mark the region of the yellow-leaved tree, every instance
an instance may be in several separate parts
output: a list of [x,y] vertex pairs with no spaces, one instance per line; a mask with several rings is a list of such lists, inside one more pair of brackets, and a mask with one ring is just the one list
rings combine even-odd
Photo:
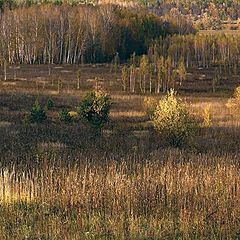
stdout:
[[195,132],[198,128],[198,124],[196,119],[190,112],[186,103],[184,103],[182,99],[176,96],[176,92],[172,89],[170,89],[167,94],[167,96],[160,100],[157,106],[152,118],[155,129],[159,131],[160,133],[165,134],[169,142],[173,146],[180,147],[184,145]]
[[226,105],[229,110],[230,110],[231,114],[235,115],[239,115],[240,113],[240,86],[238,86],[235,90],[232,98],[228,99],[227,103]]

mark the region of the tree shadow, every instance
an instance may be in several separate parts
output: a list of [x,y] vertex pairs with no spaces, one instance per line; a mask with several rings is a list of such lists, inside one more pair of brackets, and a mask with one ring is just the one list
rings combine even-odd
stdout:
[[240,127],[233,126],[233,127],[214,126],[206,128],[202,128],[199,132],[198,136],[196,138],[196,148],[199,152],[204,153],[209,153],[217,155],[236,155],[240,154]]

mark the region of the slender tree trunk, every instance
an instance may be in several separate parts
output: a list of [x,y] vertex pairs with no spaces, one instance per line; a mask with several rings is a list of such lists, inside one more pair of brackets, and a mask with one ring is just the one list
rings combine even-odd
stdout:
[[4,60],[4,79],[6,82],[7,78],[7,62],[8,61]]
[[140,72],[139,83],[141,94],[143,92],[142,83],[142,74]]
[[146,74],[144,74],[144,75],[143,79],[144,77],[143,88],[143,93],[147,92],[146,91]]
[[150,76],[149,89],[150,93],[152,93],[152,76]]
[[13,65],[13,77],[15,81],[17,77],[16,71],[16,67],[17,66]]

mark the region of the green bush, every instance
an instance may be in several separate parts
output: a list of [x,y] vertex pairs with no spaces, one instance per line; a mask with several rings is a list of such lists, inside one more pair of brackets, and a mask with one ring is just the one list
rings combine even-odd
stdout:
[[73,122],[73,118],[70,114],[67,108],[62,108],[59,113],[59,115],[60,121],[61,121],[67,124],[71,124]]
[[86,95],[81,103],[79,112],[80,118],[89,123],[91,127],[98,129],[101,129],[106,122],[108,121],[110,109],[112,102],[110,96],[106,93],[99,91],[93,91],[95,92],[91,92]]
[[43,107],[37,102],[36,102],[32,108],[31,110],[30,117],[30,122],[35,123],[43,123],[47,118],[46,112],[45,112]]
[[54,103],[52,99],[48,99],[47,104],[46,106],[47,110],[51,110],[54,106]]
[[158,107],[157,106],[153,116],[153,122],[155,129],[156,129],[167,136],[169,142],[172,146],[181,147],[194,133],[198,126],[197,122],[193,115],[189,112],[187,106],[181,99],[176,97],[174,90],[170,90],[165,98],[159,101]]

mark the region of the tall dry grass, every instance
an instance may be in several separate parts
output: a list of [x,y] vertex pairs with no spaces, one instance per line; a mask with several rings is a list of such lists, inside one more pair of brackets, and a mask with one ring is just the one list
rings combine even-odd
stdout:
[[[191,108],[196,116],[202,116],[202,111],[207,105],[211,105],[211,126],[202,128],[196,135],[192,146],[182,150],[169,148],[162,136],[153,131],[148,118],[144,113],[142,105],[144,96],[138,95],[113,94],[114,103],[110,122],[100,137],[91,137],[90,131],[80,123],[67,126],[58,122],[54,118],[56,113],[52,113],[52,120],[43,125],[25,124],[21,120],[36,100],[36,92],[34,88],[26,94],[22,90],[29,89],[24,85],[17,85],[20,89],[11,90],[5,89],[0,91],[0,239],[95,239],[207,239],[240,239],[240,200],[239,191],[240,177],[239,173],[240,139],[239,119],[232,117],[226,106],[228,96],[187,95],[186,100],[191,103]],[[83,95],[78,93],[70,95],[61,94],[53,97],[56,112],[64,105],[77,106]],[[49,97],[45,91],[45,95],[37,95],[40,101],[46,102]],[[158,101],[160,96],[154,96]]]
[[[1,189],[0,200],[1,204],[0,239],[11,239],[15,238],[22,239],[106,239],[236,239],[239,233],[240,195],[240,181],[238,156],[224,157],[190,153],[182,150],[170,149],[155,152],[147,159],[143,159],[139,156],[133,155],[120,161],[112,159],[101,159],[101,161],[86,159],[76,160],[76,163],[63,166],[57,164],[60,160],[48,155],[42,156],[48,164],[43,164],[40,169],[23,169],[19,170],[14,165],[10,168],[1,169],[0,185]],[[60,161],[68,161],[67,158]]]

